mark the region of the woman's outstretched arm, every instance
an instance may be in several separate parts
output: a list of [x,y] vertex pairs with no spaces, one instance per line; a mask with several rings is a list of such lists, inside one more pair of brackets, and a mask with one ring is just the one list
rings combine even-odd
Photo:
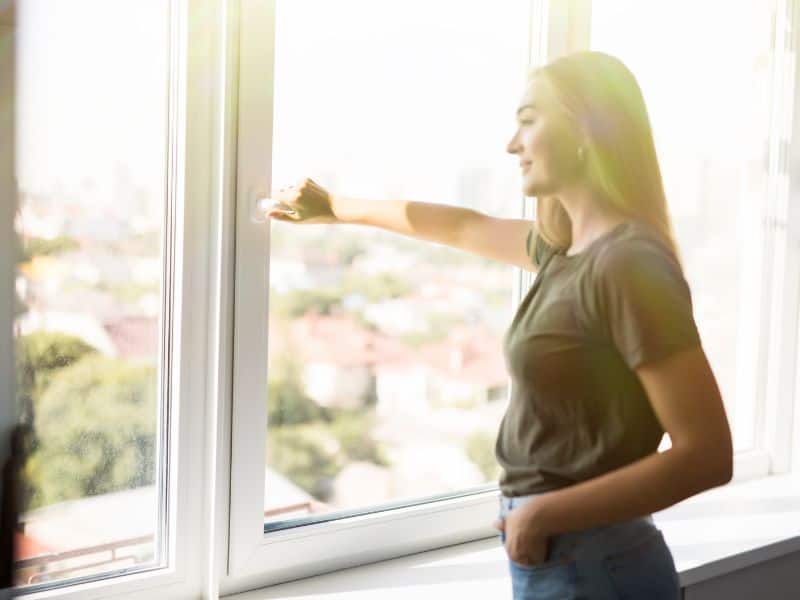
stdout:
[[309,179],[305,179],[296,186],[276,193],[273,198],[296,210],[297,214],[291,217],[275,212],[268,216],[287,222],[329,224],[333,223],[367,225],[422,240],[438,243],[531,271],[536,271],[525,247],[528,234],[535,225],[532,220],[496,218],[474,210],[451,205],[401,200],[373,200],[330,194],[323,188]]
[[526,237],[535,223],[531,220],[498,218],[470,209],[449,205],[402,200],[374,201],[338,196],[333,196],[334,212],[341,222],[374,226],[418,239],[439,243],[484,257],[532,271],[536,270],[526,252]]

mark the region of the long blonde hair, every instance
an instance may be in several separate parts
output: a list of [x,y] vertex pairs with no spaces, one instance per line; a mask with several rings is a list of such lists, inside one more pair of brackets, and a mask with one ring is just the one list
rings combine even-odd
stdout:
[[[586,51],[566,55],[530,72],[529,81],[543,76],[552,87],[557,101],[584,138],[584,174],[587,182],[599,199],[624,216],[647,224],[660,236],[674,254],[677,260],[681,261],[667,207],[661,174],[649,119],[641,90],[633,74],[619,59],[603,53]],[[560,248],[569,248],[572,236],[570,218],[558,198],[537,196],[537,228],[546,242]]]

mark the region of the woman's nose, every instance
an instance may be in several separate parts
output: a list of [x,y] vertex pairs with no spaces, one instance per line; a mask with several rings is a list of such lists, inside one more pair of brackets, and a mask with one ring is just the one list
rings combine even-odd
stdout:
[[506,151],[511,154],[515,154],[516,152],[516,134],[509,142],[506,147]]
[[518,142],[518,130],[513,136],[507,145],[506,151],[511,154],[517,154],[519,145]]

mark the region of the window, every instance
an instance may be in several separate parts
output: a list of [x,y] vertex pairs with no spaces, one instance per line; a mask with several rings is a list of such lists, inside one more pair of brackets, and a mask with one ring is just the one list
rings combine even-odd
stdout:
[[14,326],[18,389],[23,421],[33,426],[32,451],[24,470],[29,487],[17,534],[16,584],[25,587],[161,566],[165,563],[165,521],[164,448],[168,407],[171,289],[168,248],[171,236],[166,194],[169,33],[169,4],[158,1],[110,3],[87,0],[80,2],[29,1],[18,5],[17,54],[17,146],[18,208],[14,227],[22,245],[16,280],[19,301]]
[[[360,227],[299,227],[273,221],[270,230],[269,274],[270,278],[265,507],[269,529],[292,524],[287,509],[305,504],[305,518],[452,493],[497,481],[493,446],[504,403],[507,375],[500,348],[503,333],[511,316],[512,268],[447,249]],[[305,171],[331,190],[374,200],[410,198],[432,202],[453,202],[495,214],[517,216],[522,209],[515,163],[504,153],[516,98],[503,90],[519,89],[526,68],[526,2],[511,3],[501,8],[484,4],[408,2],[390,8],[367,2],[332,3],[306,0],[277,3],[272,180],[278,185],[292,182]]]
[[[452,468],[459,476],[446,480],[432,446],[456,449],[466,438],[437,431],[433,359],[419,350],[404,364],[403,351],[415,327],[429,336],[436,332],[421,309],[404,307],[433,277],[455,287],[453,276],[479,264],[431,245],[408,243],[387,233],[356,227],[270,224],[268,233],[256,234],[247,209],[239,214],[237,245],[248,258],[237,279],[234,378],[231,573],[254,574],[262,585],[356,562],[367,544],[371,559],[463,540],[492,534],[467,516],[492,521],[494,510],[492,474],[470,481],[467,468]],[[486,124],[487,137],[505,129],[484,108],[494,106],[493,87],[514,88],[525,80],[512,69],[505,82],[487,86],[485,100],[463,82],[502,76],[498,64],[527,66],[516,52],[490,59],[492,72],[477,78],[482,62],[471,54],[487,57],[501,51],[493,37],[500,30],[507,41],[521,16],[459,5],[441,28],[433,8],[416,15],[413,2],[395,10],[353,3],[330,6],[278,2],[275,15],[260,16],[275,25],[274,48],[261,41],[258,87],[243,70],[239,98],[253,112],[240,117],[240,180],[252,199],[306,175],[337,192],[360,197],[469,202],[454,180],[483,201],[473,207],[497,215],[528,214],[518,203],[496,204],[479,189],[504,189],[502,166],[492,167],[491,145],[478,137]],[[652,39],[675,32],[662,25],[711,8],[663,6],[645,11],[636,4],[597,3],[533,3],[518,38],[535,58],[589,47],[619,55],[637,73],[650,109],[668,197],[695,302],[698,325],[726,401],[736,439],[737,477],[765,475],[772,455],[759,441],[764,432],[765,350],[757,345],[771,325],[764,319],[770,296],[761,293],[780,274],[768,272],[767,231],[744,225],[766,214],[751,200],[771,185],[764,152],[775,136],[771,112],[784,98],[766,83],[775,73],[771,60],[773,6],[749,2],[735,9],[736,18],[715,29],[715,48],[707,48],[709,14],[703,13],[694,29],[683,27],[685,53],[658,53]],[[404,417],[430,441],[423,466],[409,469],[417,478],[397,479],[407,433]],[[698,86],[715,64],[722,64],[713,92],[690,111],[688,95],[676,92],[687,76]],[[477,414],[499,394],[491,385],[481,402],[462,412],[446,407],[450,416]],[[512,291],[513,273],[506,271],[494,292],[501,299]],[[478,35],[457,36],[472,12],[479,16]],[[475,137],[465,136],[463,123],[482,114]],[[261,281],[253,281],[257,257],[269,255]],[[448,333],[466,318],[452,303]],[[317,31],[296,15],[316,14],[325,31]],[[750,128],[726,128],[734,111]],[[746,25],[759,25],[746,44],[738,42]],[[490,318],[482,307],[482,322],[510,314],[498,307]],[[409,46],[398,40],[389,25],[401,27]],[[241,128],[258,114],[262,129]],[[252,448],[265,448],[265,462],[253,458]],[[464,172],[475,156],[483,171]],[[424,481],[428,464],[441,480]],[[264,65],[275,65],[268,82],[263,78]],[[425,266],[442,262],[448,267],[426,272]],[[470,66],[459,80],[461,61]],[[504,270],[485,264],[484,273]],[[431,30],[439,43],[428,47]],[[392,58],[400,45],[404,60]],[[348,19],[359,14],[355,31]],[[424,101],[413,91],[426,89]]]
[[[770,216],[776,212],[779,193],[778,174],[769,163],[776,159],[774,146],[776,113],[785,99],[775,77],[774,31],[777,6],[775,2],[743,2],[726,5],[724,21],[719,19],[719,6],[713,3],[679,2],[648,4],[626,1],[595,0],[592,4],[591,48],[620,56],[638,77],[650,114],[666,192],[687,277],[693,291],[694,311],[707,355],[718,380],[731,424],[736,453],[764,449],[765,397],[769,388],[768,351],[770,335],[769,315],[774,306],[773,281],[785,278],[781,270],[773,270],[775,231]],[[674,41],[679,30],[680,44]],[[713,33],[707,27],[714,22]]]
[[[18,299],[13,316],[18,400],[22,419],[34,427],[34,449],[26,465],[32,494],[18,524],[16,576],[24,594],[45,590],[61,598],[93,599],[124,595],[153,598],[197,597],[202,589],[204,551],[190,536],[211,534],[204,528],[205,464],[195,447],[205,436],[204,411],[191,410],[206,397],[207,381],[196,373],[208,373],[214,309],[197,297],[214,293],[215,278],[207,271],[213,255],[213,175],[218,158],[213,152],[212,99],[208,86],[225,71],[207,56],[220,42],[221,12],[214,2],[107,2],[87,0],[66,3],[35,0],[3,12],[2,43],[16,44],[16,64],[2,60],[3,106],[14,93],[17,196],[14,230],[20,249],[8,237],[5,254],[18,254],[14,287]],[[190,211],[182,199],[192,198]]]
[[[349,528],[339,539],[356,539],[368,530],[355,531],[360,522],[389,523],[398,517],[477,502],[487,512],[475,522],[489,531],[497,477],[493,445],[507,397],[507,375],[501,350],[501,338],[513,313],[514,269],[449,249],[358,226],[298,226],[274,222],[267,226],[243,219],[237,232],[237,255],[251,257],[237,285],[236,344],[245,366],[235,372],[234,391],[234,477],[237,471],[237,439],[248,454],[246,483],[234,483],[234,495],[247,496],[246,506],[234,500],[237,514],[264,513],[263,523],[248,521],[246,534],[277,570],[308,568],[308,561],[334,554],[323,546],[299,566],[291,548],[309,534]],[[524,209],[515,162],[505,153],[528,65],[530,3],[406,2],[394,5],[357,1],[339,3],[305,0],[276,3],[273,81],[269,91],[260,76],[262,98],[273,98],[271,120],[267,114],[269,103],[250,98],[246,71],[241,74],[240,99],[273,123],[273,131],[240,128],[240,147],[250,135],[259,138],[260,169],[271,170],[272,182],[240,168],[239,185],[251,193],[291,184],[307,175],[330,190],[379,202],[391,198],[457,204],[500,216],[519,217]],[[464,534],[444,528],[426,543],[442,544]],[[335,551],[341,555],[358,552],[345,541]],[[260,462],[252,454],[252,448],[264,448]],[[261,64],[272,64],[266,51]],[[427,514],[419,523],[438,519]]]
[[[749,2],[726,7],[725,22],[707,10],[711,3],[648,5],[646,13],[635,2],[518,0],[514,2],[260,0],[232,1],[25,0],[8,22],[0,9],[0,43],[17,30],[16,123],[19,199],[14,228],[22,243],[15,281],[19,303],[13,316],[22,417],[37,426],[37,446],[29,464],[34,490],[17,536],[32,553],[19,557],[18,577],[28,593],[49,588],[57,598],[188,598],[218,591],[225,594],[495,535],[496,487],[491,447],[509,390],[499,368],[501,334],[531,278],[514,269],[371,228],[258,223],[254,200],[307,175],[335,192],[381,201],[394,198],[458,204],[505,217],[532,216],[531,203],[520,196],[517,169],[505,152],[527,69],[561,53],[589,47],[617,54],[635,71],[648,101],[669,200],[695,301],[696,317],[735,428],[738,472],[754,476],[787,469],[796,394],[800,220],[790,206],[790,165],[797,152],[789,124],[796,104],[795,62],[797,2]],[[13,81],[13,65],[0,59],[0,82]],[[70,546],[46,545],[40,533],[68,538]],[[686,79],[707,93],[685,99]],[[672,43],[679,26],[686,55]]]

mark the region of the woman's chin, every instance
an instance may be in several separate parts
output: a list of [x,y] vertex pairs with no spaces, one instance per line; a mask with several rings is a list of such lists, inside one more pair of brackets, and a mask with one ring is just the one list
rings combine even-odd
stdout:
[[536,197],[542,194],[543,191],[540,185],[535,184],[531,183],[523,183],[522,189],[524,196],[529,197]]

